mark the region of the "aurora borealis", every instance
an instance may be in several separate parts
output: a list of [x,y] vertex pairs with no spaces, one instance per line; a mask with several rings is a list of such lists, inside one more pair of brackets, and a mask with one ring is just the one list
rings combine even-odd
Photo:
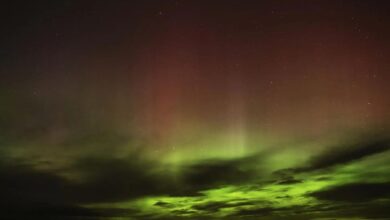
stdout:
[[60,0],[56,1],[7,1],[1,6],[0,66],[0,219],[145,220],[390,220],[390,61],[390,4],[385,1],[367,0],[314,1],[304,0],[281,1],[217,0],[213,1],[177,0],[93,1]]

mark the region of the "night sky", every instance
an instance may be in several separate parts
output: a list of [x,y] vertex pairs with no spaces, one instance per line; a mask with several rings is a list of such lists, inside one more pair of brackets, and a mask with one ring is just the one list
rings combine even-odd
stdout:
[[39,1],[3,1],[0,9],[0,219],[140,220],[390,220],[390,139],[390,2],[373,0],[359,1],[305,1],[193,0],[83,1],[69,0]]

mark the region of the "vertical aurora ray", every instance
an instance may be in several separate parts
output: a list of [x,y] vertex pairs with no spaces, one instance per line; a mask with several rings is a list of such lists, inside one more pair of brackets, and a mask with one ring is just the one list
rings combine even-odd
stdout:
[[228,99],[228,121],[229,119],[228,126],[228,134],[231,138],[229,142],[237,151],[237,155],[242,155],[245,150],[247,143],[247,125],[246,104],[245,89],[243,85],[242,78],[241,80],[240,76],[237,72],[231,75],[233,76],[229,76],[228,82],[229,86],[228,87],[229,92]]

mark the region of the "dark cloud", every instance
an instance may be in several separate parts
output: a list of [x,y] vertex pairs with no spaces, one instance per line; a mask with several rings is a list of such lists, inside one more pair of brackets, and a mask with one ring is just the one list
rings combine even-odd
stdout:
[[[21,214],[41,213],[41,210],[49,210],[44,214],[51,214],[66,215],[66,211],[75,209],[68,213],[92,214],[96,213],[88,209],[80,208],[82,204],[104,203],[126,201],[147,196],[168,195],[198,195],[199,191],[223,185],[237,184],[246,181],[252,180],[258,175],[254,169],[247,169],[246,165],[252,162],[253,158],[245,158],[230,160],[222,160],[204,161],[184,167],[181,171],[180,178],[174,178],[162,165],[146,159],[142,153],[134,153],[130,156],[122,159],[113,158],[91,157],[78,159],[67,171],[78,178],[65,178],[49,170],[38,170],[29,164],[21,165],[19,161],[0,164],[0,175],[2,179],[0,186],[1,195],[0,202],[2,206],[12,214],[18,210],[24,210]],[[170,206],[161,202],[154,205],[158,206]],[[106,213],[98,213],[102,215]]]
[[81,219],[97,219],[103,216],[100,213],[90,209],[84,208],[77,206],[59,205],[43,204],[30,204],[27,206],[19,206],[21,205],[16,206],[6,205],[7,206],[1,205],[0,215],[5,219],[35,219],[39,220],[44,219],[52,220],[59,219],[70,219],[74,220]]
[[27,203],[25,204],[34,203],[45,203],[49,202],[53,204],[67,202],[67,194],[66,190],[70,188],[71,183],[62,178],[53,174],[32,169],[25,165],[9,165],[1,164],[0,169],[0,174],[1,178],[0,185],[0,190],[2,191],[0,200],[2,204]]
[[227,161],[210,161],[204,162],[187,167],[184,171],[183,175],[183,179],[185,183],[189,185],[194,187],[205,188],[212,187],[218,185],[231,184],[243,182],[252,179],[255,175],[253,170],[245,169],[240,167],[241,163],[240,165],[237,161],[225,160]]
[[353,202],[351,203],[360,202],[365,202],[383,198],[390,198],[390,182],[385,182],[383,183],[355,183],[338,186],[332,188],[314,192],[310,194],[312,196],[318,199],[323,200],[343,202]]
[[261,219],[273,219],[271,220],[288,219],[300,220],[307,219],[323,219],[321,218],[332,220],[348,218],[375,219],[379,219],[381,220],[388,219],[388,212],[389,202],[371,203],[363,203],[359,204],[353,203],[335,203],[331,204],[325,203],[321,204],[300,206],[300,205],[285,207],[273,207],[269,206],[258,208],[243,208],[238,207],[238,211],[231,215],[233,217],[238,217],[238,219],[252,220]]
[[[47,171],[38,171],[26,165],[9,165],[2,163],[0,167],[0,174],[3,179],[0,183],[1,199],[0,197],[1,210],[0,214],[11,219],[92,219],[109,216],[126,217],[136,217],[140,219],[158,218],[154,216],[146,216],[136,210],[128,209],[92,209],[80,207],[82,204],[120,201],[124,201],[147,196],[185,193],[189,195],[194,194],[200,190],[227,184],[239,184],[243,181],[253,182],[256,178],[254,170],[239,170],[253,160],[249,158],[234,160],[200,162],[183,169],[183,179],[176,182],[170,176],[166,176],[157,169],[158,165],[144,159],[135,153],[133,158],[121,159],[85,158],[80,160],[71,167],[81,173],[81,180],[76,181],[67,179]],[[194,205],[188,210],[178,210],[172,215],[182,215],[193,214],[197,211],[208,213],[216,213],[225,208],[232,208],[238,211],[226,218],[250,219],[263,216],[272,219],[277,219],[282,215],[297,219],[301,216],[321,215],[332,216],[367,216],[371,218],[386,216],[385,209],[385,204],[374,205],[371,201],[390,198],[390,183],[358,183],[343,185],[311,193],[308,195],[325,202],[323,206],[306,207],[274,208],[266,204],[243,200],[220,202],[212,202]],[[298,181],[290,176],[283,173],[275,184],[293,184]],[[170,209],[175,205],[160,201],[153,205]],[[221,176],[211,176],[211,172],[222,172]],[[333,202],[333,206],[326,205],[326,202]],[[361,205],[363,202],[366,206]]]
[[349,146],[338,147],[337,150],[326,153],[312,160],[310,166],[300,169],[303,171],[310,171],[315,170],[322,169],[338,165],[349,163],[360,159],[386,151],[390,149],[390,143],[388,139],[381,139],[377,140],[374,140],[367,142],[360,143]]
[[4,217],[5,216],[10,219],[58,219],[85,216],[97,216],[97,213],[72,203],[74,202],[70,196],[73,188],[72,184],[68,181],[60,177],[53,174],[32,169],[25,165],[9,165],[2,163],[0,165],[0,175],[1,179],[0,184],[0,215]]
[[82,177],[82,179],[77,188],[82,196],[77,199],[84,203],[107,202],[123,201],[150,195],[156,195],[167,194],[174,189],[174,183],[172,179],[161,172],[157,172],[156,169],[158,166],[150,161],[140,159],[141,155],[135,155],[130,158],[122,159],[92,158],[86,158],[78,161],[73,169],[79,171]]
[[220,209],[225,208],[238,208],[243,206],[252,205],[258,205],[261,203],[255,203],[257,202],[242,200],[236,201],[232,200],[234,201],[222,202],[210,202],[201,204],[193,205],[192,208],[201,211],[206,211],[212,213],[218,212]]
[[267,216],[272,215],[277,209],[269,207],[264,207],[266,208],[247,209],[244,209],[240,210],[236,213],[233,215],[236,216],[246,217],[249,216],[257,216],[255,217]]
[[259,170],[253,166],[253,162],[257,161],[258,156],[253,156],[227,160],[212,160],[202,161],[189,165],[183,166],[177,176],[172,176],[167,167],[150,160],[145,159],[144,155],[135,153],[130,158],[118,159],[96,158],[86,158],[78,161],[73,169],[79,171],[83,179],[78,188],[83,196],[82,202],[103,202],[122,201],[146,196],[157,195],[186,196],[198,196],[200,191],[224,185],[229,185],[238,184],[251,181],[259,177]]
[[284,185],[294,184],[303,182],[302,180],[296,179],[293,175],[293,170],[291,169],[284,169],[282,170],[278,170],[274,172],[273,173],[277,180],[276,180],[275,184]]
[[389,213],[390,201],[386,200],[388,201],[378,202],[374,202],[362,204],[363,205],[351,209],[348,214],[351,216],[355,215],[359,215],[363,217],[363,218],[372,219],[378,219],[382,220],[390,218],[389,217]]
[[[0,163],[0,175],[3,179],[0,183],[0,191],[2,196],[0,200],[4,216],[41,216],[53,219],[70,218],[84,216],[91,218],[103,216],[135,216],[141,219],[148,219],[149,217],[130,209],[93,209],[83,208],[82,204],[106,203],[126,201],[149,196],[200,196],[200,191],[228,185],[255,184],[260,186],[263,179],[260,163],[263,155],[254,155],[237,159],[215,160],[207,160],[183,166],[175,176],[163,165],[149,159],[141,152],[134,152],[130,155],[122,158],[104,157],[82,157],[76,160],[66,171],[75,178],[65,178],[49,170],[38,170],[29,164],[24,165],[19,161],[15,162],[10,161]],[[231,218],[250,218],[258,216],[277,216],[281,213],[298,216],[295,212],[301,211],[305,213],[320,212],[347,216],[349,212],[361,213],[359,210],[344,209],[343,213],[336,208],[325,210],[326,206],[318,209],[301,208],[277,209],[265,204],[254,203],[253,201],[238,201],[212,202],[194,205],[188,210],[176,210],[178,215],[191,214],[194,210],[206,213],[215,213],[224,208],[233,208],[238,211]],[[308,194],[324,202],[328,201],[338,203],[351,203],[355,204],[383,198],[389,198],[390,194],[389,188],[390,184],[386,183],[357,183],[338,186]],[[364,145],[351,153],[341,153],[342,156],[335,156],[343,159],[327,160],[323,159],[318,161],[332,161],[316,163],[329,165],[313,166],[319,169],[349,162],[384,151],[387,144],[376,144]],[[302,181],[294,176],[295,169],[288,169],[275,172],[276,179],[266,184],[294,184]],[[169,209],[175,205],[160,201],[153,205]],[[369,146],[375,149],[368,150]]]
[[168,207],[172,207],[175,205],[167,202],[165,202],[159,201],[155,203],[154,206],[163,207],[167,208]]
[[192,208],[197,210],[211,212],[216,212],[220,210],[222,208],[230,207],[232,206],[225,202],[208,202],[210,203],[200,204],[192,206]]
[[282,185],[287,185],[300,183],[303,181],[293,178],[295,177],[289,177],[287,178],[282,179],[278,181],[277,180],[277,184]]
[[[63,177],[56,174],[52,171],[35,169],[29,164],[22,164],[10,160],[6,163],[0,161],[0,175],[1,179],[0,184],[0,215],[7,216],[17,219],[26,216],[35,220],[35,216],[39,219],[46,217],[49,219],[83,216],[93,217],[106,216],[129,216],[131,209],[121,210],[117,209],[113,210],[96,210],[81,207],[82,204],[109,202],[129,200],[140,197],[150,195],[157,195],[168,193],[173,187],[168,179],[164,180],[164,176],[152,173],[155,166],[139,159],[133,158],[128,158],[128,160],[117,159],[85,158],[78,161],[71,169],[76,170],[80,175],[80,179],[75,180]],[[166,187],[164,183],[170,186]]]
[[262,177],[262,170],[258,167],[262,158],[263,154],[255,154],[253,155],[236,159],[216,160],[209,160],[197,162],[197,163],[185,166],[182,170],[181,183],[183,185],[184,193],[195,193],[199,191],[225,185],[232,185],[246,183],[256,181],[260,181]]
[[294,173],[315,171],[330,168],[335,166],[347,164],[355,161],[363,159],[367,157],[385,152],[390,149],[390,140],[385,138],[371,139],[368,138],[368,141],[364,141],[358,142],[336,147],[322,154],[311,159],[306,166],[277,170],[274,174],[281,176],[293,175]]
[[390,200],[379,200],[377,201],[363,201],[358,203],[356,202],[351,203],[351,202],[330,201],[325,201],[321,203],[315,205],[290,207],[280,214],[286,215],[288,214],[292,216],[301,217],[305,217],[297,219],[310,219],[322,217],[326,216],[326,219],[342,219],[346,218],[373,219],[384,220],[389,218],[388,207],[390,207]]

